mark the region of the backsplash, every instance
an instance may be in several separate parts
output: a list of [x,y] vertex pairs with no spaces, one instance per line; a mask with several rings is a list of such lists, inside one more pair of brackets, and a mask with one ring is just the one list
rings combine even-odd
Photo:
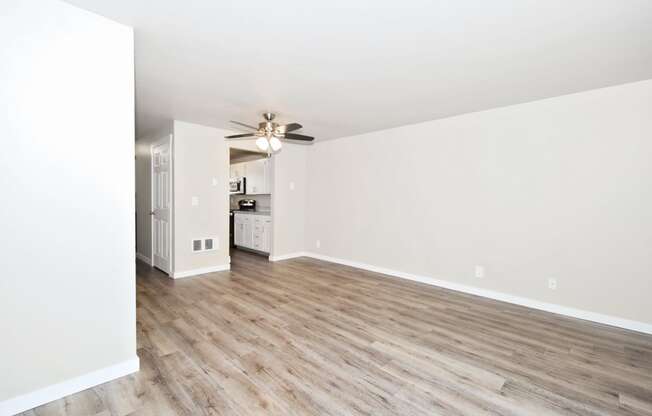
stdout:
[[238,201],[245,199],[254,199],[256,202],[256,210],[261,211],[267,211],[271,210],[271,195],[230,195],[230,209],[239,209]]

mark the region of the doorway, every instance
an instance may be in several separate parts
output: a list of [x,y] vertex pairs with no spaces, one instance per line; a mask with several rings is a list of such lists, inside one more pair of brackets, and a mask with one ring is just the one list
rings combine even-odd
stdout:
[[244,143],[237,147],[229,146],[230,180],[230,241],[230,253],[232,262],[237,259],[236,252],[258,255],[262,259],[268,260],[271,252],[272,238],[272,218],[271,203],[272,181],[272,159],[265,153],[252,149]]

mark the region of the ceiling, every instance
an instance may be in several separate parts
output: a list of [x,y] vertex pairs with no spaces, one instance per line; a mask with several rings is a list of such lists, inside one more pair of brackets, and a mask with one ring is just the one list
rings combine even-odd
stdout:
[[69,0],[74,4],[135,28],[137,135],[142,136],[173,119],[226,128],[230,119],[251,123],[260,122],[260,113],[267,110],[279,113],[277,121],[303,123],[302,133],[313,135],[319,140],[340,137],[617,84],[652,78],[652,0],[407,0],[326,0],[318,2],[287,0]]

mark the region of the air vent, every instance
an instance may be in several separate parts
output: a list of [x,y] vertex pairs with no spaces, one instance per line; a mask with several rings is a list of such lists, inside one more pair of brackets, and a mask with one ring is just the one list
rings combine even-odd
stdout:
[[210,237],[204,239],[204,250],[207,251],[213,251],[218,249],[219,247],[219,243],[217,237]]
[[205,237],[207,238],[195,239],[192,240],[192,252],[214,251],[218,249],[219,247],[218,239],[215,237]]

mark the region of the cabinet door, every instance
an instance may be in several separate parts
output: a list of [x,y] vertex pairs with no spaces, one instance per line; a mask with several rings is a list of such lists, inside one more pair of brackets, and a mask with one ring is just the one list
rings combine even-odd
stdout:
[[247,179],[247,185],[246,193],[252,195],[265,193],[264,184],[264,169],[263,160],[256,160],[246,163]]
[[271,247],[272,227],[271,218],[266,217],[263,223],[263,230],[262,247],[262,251],[267,252],[267,253],[271,252]]
[[252,229],[252,222],[250,217],[251,216],[247,215],[243,217],[243,237],[242,246],[249,248],[253,248]]
[[260,251],[263,251],[263,222],[261,216],[256,216],[253,220],[253,229],[252,236],[253,248]]
[[243,247],[252,248],[252,232],[251,215],[241,214],[235,214],[234,225],[234,234],[234,241],[235,245]]
[[233,178],[245,177],[246,175],[246,163],[238,163],[230,165],[230,177]]
[[234,243],[237,247],[242,245],[243,238],[243,222],[241,216],[236,214],[234,220]]

